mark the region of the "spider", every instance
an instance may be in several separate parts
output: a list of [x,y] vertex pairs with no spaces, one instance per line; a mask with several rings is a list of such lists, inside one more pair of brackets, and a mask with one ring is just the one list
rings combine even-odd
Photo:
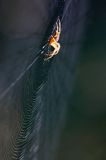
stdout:
[[58,42],[60,37],[61,29],[61,23],[59,17],[56,23],[56,28],[55,26],[56,29],[53,35],[50,37],[48,47],[48,53],[46,54],[44,59],[47,60],[58,54],[58,53],[60,49],[60,43]]

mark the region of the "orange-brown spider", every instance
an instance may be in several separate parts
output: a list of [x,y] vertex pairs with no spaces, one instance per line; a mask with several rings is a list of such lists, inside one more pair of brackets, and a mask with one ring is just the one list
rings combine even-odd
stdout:
[[48,48],[48,52],[45,56],[45,60],[47,60],[58,54],[58,53],[60,49],[60,43],[58,42],[60,37],[61,29],[61,23],[59,18],[56,23],[56,30],[54,34],[54,35],[51,36],[49,42]]

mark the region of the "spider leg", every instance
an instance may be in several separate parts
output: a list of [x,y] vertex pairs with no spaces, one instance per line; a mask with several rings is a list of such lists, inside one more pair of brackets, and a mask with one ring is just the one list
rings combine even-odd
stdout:
[[61,23],[59,18],[58,23],[58,32],[61,33]]

